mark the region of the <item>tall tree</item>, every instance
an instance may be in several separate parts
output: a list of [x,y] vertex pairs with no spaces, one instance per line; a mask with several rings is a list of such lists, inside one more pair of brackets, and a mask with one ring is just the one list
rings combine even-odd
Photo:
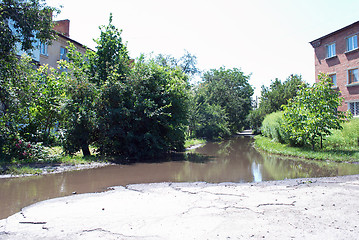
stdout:
[[247,76],[237,68],[229,69],[222,67],[219,69],[213,69],[204,73],[203,78],[204,87],[206,88],[206,92],[205,101],[211,105],[216,104],[223,108],[227,114],[230,131],[234,133],[243,129],[247,125],[246,118],[251,108],[251,98],[254,92],[252,87],[249,83],[249,76]]
[[84,55],[77,51],[74,45],[70,44],[67,56],[69,61],[62,61],[61,63],[67,70],[62,73],[62,76],[67,79],[66,90],[66,100],[63,111],[64,119],[62,126],[65,131],[65,138],[63,142],[63,147],[67,153],[72,154],[82,149],[83,156],[91,155],[89,148],[89,145],[94,142],[96,131],[96,107],[98,96],[99,95],[97,86],[89,81],[90,77],[90,64],[88,60],[92,53],[89,51]]
[[285,128],[291,139],[292,143],[301,145],[306,144],[311,144],[313,151],[317,142],[320,141],[320,146],[322,149],[322,141],[325,136],[331,135],[331,130],[336,129],[342,129],[341,123],[346,119],[345,113],[337,110],[343,100],[339,96],[339,92],[331,88],[333,86],[329,77],[323,73],[318,76],[319,81],[312,86],[314,87],[307,87],[303,85],[298,92],[297,96],[289,100],[287,105],[284,106],[284,110]]
[[131,62],[129,57],[127,48],[126,43],[123,42],[121,36],[122,30],[117,29],[112,23],[112,14],[110,14],[108,26],[100,26],[101,33],[99,39],[95,40],[97,44],[96,50],[97,48],[96,54],[93,54],[90,60],[91,65],[92,81],[98,83],[96,84],[101,85],[109,81],[117,81],[113,78],[121,77],[120,78],[124,79],[129,72],[131,66]]

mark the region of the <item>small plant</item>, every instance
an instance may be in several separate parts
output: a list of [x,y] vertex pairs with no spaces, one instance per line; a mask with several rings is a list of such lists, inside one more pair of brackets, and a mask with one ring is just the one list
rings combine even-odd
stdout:
[[45,160],[48,156],[47,152],[40,142],[35,144],[28,142],[25,141],[21,139],[15,139],[12,144],[10,152],[10,155],[12,159],[20,160],[22,162],[28,162],[41,161]]

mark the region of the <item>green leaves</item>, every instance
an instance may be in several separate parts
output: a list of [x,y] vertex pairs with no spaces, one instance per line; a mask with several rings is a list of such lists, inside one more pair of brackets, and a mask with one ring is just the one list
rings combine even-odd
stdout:
[[[195,92],[195,104],[198,106],[196,111],[198,116],[193,118],[195,122],[197,117],[201,122],[204,116],[213,119],[218,113],[221,117],[218,121],[218,127],[212,126],[211,125],[216,123],[209,120],[210,125],[205,124],[200,124],[196,130],[198,134],[206,131],[208,136],[196,136],[199,137],[210,137],[212,138],[216,136],[221,137],[240,130],[246,126],[246,118],[251,108],[251,97],[253,94],[253,89],[248,82],[250,76],[247,76],[237,68],[229,69],[222,67],[219,69],[213,69],[203,74],[203,83],[199,84]],[[213,129],[221,129],[221,133],[217,130],[210,135],[210,131],[204,130],[197,131],[198,130],[203,128],[203,126],[207,126]]]
[[288,100],[296,96],[299,89],[299,86],[303,84],[301,76],[295,75],[291,75],[282,83],[279,79],[275,79],[271,84],[269,88],[264,86],[262,88],[260,100],[259,107],[251,112],[248,118],[251,124],[251,126],[255,131],[259,132],[261,126],[265,116],[270,113],[282,110],[282,105],[286,105]]
[[313,87],[307,87],[302,85],[296,97],[288,101],[288,104],[284,106],[284,112],[285,110],[284,118],[286,122],[285,127],[287,133],[288,133],[293,144],[299,145],[310,144],[314,150],[315,145],[319,140],[322,148],[322,141],[325,136],[331,135],[331,129],[341,129],[341,123],[344,122],[347,117],[344,112],[338,111],[337,109],[343,100],[339,96],[339,92],[331,88],[332,84],[330,78],[324,74],[319,74],[319,82],[314,84]]
[[187,122],[188,92],[187,76],[182,73],[180,69],[173,69],[157,65],[153,60],[147,60],[143,59],[135,63],[131,72],[127,78],[119,80],[115,84],[108,83],[105,88],[101,96],[101,104],[99,110],[99,115],[100,139],[98,143],[100,147],[100,152],[105,155],[120,156],[127,158],[141,160],[149,159],[174,150],[175,151],[182,150],[184,142],[185,126]]

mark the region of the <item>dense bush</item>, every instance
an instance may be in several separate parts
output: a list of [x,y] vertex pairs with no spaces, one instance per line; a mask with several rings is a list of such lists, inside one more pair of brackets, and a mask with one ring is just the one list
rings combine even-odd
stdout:
[[283,124],[284,124],[284,120],[283,118],[284,112],[282,111],[278,111],[280,112],[275,112],[270,114],[265,117],[263,121],[261,130],[263,135],[272,139],[273,139],[278,142],[282,143],[287,142],[288,138],[285,132]]
[[187,125],[188,95],[188,89],[187,76],[182,73],[179,69],[172,69],[155,64],[152,60],[146,61],[140,58],[130,73],[129,77],[120,82],[109,84],[105,87],[100,99],[98,118],[99,117],[100,138],[97,143],[100,153],[105,155],[120,156],[127,158],[142,159],[142,160],[158,156],[169,151],[176,151],[183,150],[185,138],[185,126]]

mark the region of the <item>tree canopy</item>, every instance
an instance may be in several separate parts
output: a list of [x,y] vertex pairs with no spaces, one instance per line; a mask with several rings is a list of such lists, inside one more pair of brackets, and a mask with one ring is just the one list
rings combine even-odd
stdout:
[[322,148],[322,141],[324,137],[330,135],[332,129],[340,129],[342,128],[341,124],[347,117],[345,113],[337,110],[342,102],[342,98],[339,97],[340,93],[336,90],[331,88],[333,86],[329,77],[323,73],[319,75],[319,82],[315,83],[312,88],[302,85],[296,96],[288,101],[288,104],[284,106],[284,112],[285,128],[293,144],[299,145],[310,144],[314,150],[315,145],[319,140]]
[[253,89],[248,82],[250,76],[246,76],[243,72],[236,68],[228,69],[222,67],[219,69],[213,69],[204,73],[203,76],[203,81],[194,89],[194,96],[195,94],[192,110],[192,122],[190,126],[191,132],[194,132],[197,137],[203,137],[212,138],[223,137],[241,130],[247,125],[246,118],[251,108],[251,97],[253,94]]

